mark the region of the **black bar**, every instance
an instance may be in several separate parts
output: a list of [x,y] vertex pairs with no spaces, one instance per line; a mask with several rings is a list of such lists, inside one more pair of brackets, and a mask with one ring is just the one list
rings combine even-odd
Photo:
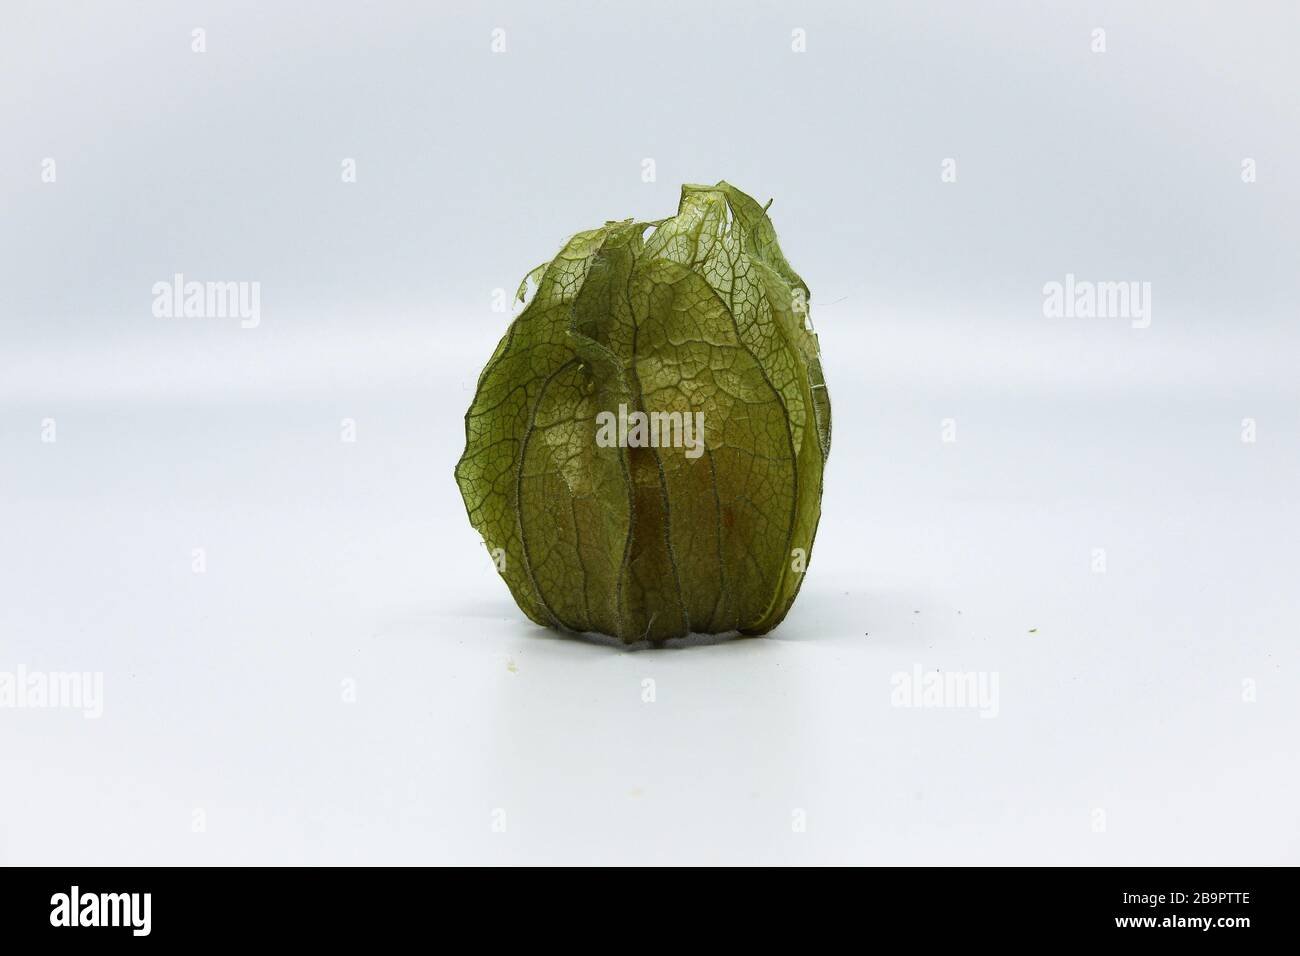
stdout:
[[[866,944],[901,933],[929,945],[935,941],[1131,940],[1137,943],[1241,942],[1292,938],[1291,869],[1233,868],[1075,869],[877,869],[810,874],[652,872],[591,874],[580,869],[541,879],[529,872],[447,872],[418,868],[13,868],[0,871],[0,923],[7,943],[108,942],[247,942],[289,939],[327,944],[398,942],[419,930],[451,943],[454,929],[486,931],[485,943],[521,930],[539,947],[597,933],[615,945],[640,939],[668,945],[691,925],[691,944],[712,938],[732,944],[752,933],[757,942],[769,942],[788,931],[810,939],[846,933]],[[118,922],[116,926],[70,926],[74,885],[80,922]]]

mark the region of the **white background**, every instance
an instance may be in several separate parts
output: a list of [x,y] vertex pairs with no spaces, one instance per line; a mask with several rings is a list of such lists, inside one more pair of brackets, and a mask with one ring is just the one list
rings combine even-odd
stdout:
[[[0,862],[15,864],[478,862],[1298,863],[1300,399],[1297,7],[1288,3],[887,4],[501,3],[490,4],[6,4],[0,52],[0,670],[102,671],[105,713],[0,708]],[[835,417],[821,528],[803,592],[785,624],[766,638],[634,652],[558,636],[523,619],[470,526],[452,476],[474,381],[509,320],[490,303],[574,232],[613,219],[671,215],[680,183],[726,180],[767,200],[787,256],[810,285]],[[179,272],[193,279],[261,282],[261,321],[154,318],[151,286]],[[1151,282],[1152,320],[1045,318],[1042,285],[1065,278]],[[915,668],[997,674],[998,712],[891,707],[891,676]],[[191,52],[193,28],[207,29],[207,53]],[[192,574],[192,549],[206,550],[207,573]],[[342,419],[356,420],[357,442],[340,441]],[[357,183],[341,182],[343,159],[356,159]],[[946,157],[957,159],[957,182],[939,180]],[[807,30],[807,53],[791,51],[793,29]],[[41,182],[42,159],[56,160],[57,182]]]

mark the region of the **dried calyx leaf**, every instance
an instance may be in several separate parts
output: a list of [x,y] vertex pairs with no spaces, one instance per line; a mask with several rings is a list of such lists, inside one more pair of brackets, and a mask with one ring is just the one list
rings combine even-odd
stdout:
[[725,182],[712,186],[684,185],[677,216],[658,222],[614,222],[573,236],[552,261],[532,271],[519,289],[538,286],[485,367],[466,419],[467,446],[455,473],[469,513],[520,608],[536,623],[570,630],[602,632],[630,643],[704,633],[765,633],[783,620],[799,590],[819,519],[823,468],[830,446],[830,408],[815,335],[807,321],[808,289],[783,256],[764,206]]

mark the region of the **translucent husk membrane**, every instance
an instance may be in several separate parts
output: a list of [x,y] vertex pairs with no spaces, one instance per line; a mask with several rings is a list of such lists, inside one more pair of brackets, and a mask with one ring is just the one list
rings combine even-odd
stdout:
[[[817,339],[806,320],[808,289],[781,253],[766,208],[723,181],[715,186],[683,185],[677,216],[657,222],[614,222],[573,236],[554,259],[527,275],[518,295],[525,302],[480,377],[466,420],[466,448],[455,472],[473,526],[479,531],[521,610],[538,624],[582,632],[600,632],[630,643],[704,633],[764,634],[784,620],[803,580],[820,514],[823,469],[830,445],[830,404],[821,369]],[[598,443],[598,413],[618,414],[621,405],[631,413],[703,413],[703,448],[631,447]]]

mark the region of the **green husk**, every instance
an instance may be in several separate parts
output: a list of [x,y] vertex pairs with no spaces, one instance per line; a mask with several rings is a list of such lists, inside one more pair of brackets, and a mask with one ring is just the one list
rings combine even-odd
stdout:
[[[805,323],[808,289],[783,256],[765,208],[725,181],[714,186],[683,186],[677,216],[657,222],[614,222],[573,236],[554,259],[529,273],[519,291],[538,286],[485,367],[466,419],[466,448],[455,472],[472,523],[498,559],[498,569],[523,613],[541,625],[611,635],[627,643],[681,637],[691,632],[763,634],[782,622],[800,588],[820,516],[823,468],[830,446],[830,404],[821,370],[817,337]],[[597,415],[620,407],[648,413],[703,413],[705,447],[694,459],[675,447],[603,447],[596,442]]]

